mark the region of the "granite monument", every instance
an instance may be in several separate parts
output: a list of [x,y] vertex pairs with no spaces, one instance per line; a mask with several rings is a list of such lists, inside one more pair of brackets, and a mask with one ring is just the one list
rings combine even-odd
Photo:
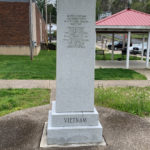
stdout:
[[90,143],[98,143],[102,141],[102,127],[99,121],[99,115],[94,105],[94,77],[95,55],[95,45],[96,41],[95,24],[95,18],[96,0],[57,0],[57,59],[56,92],[56,101],[52,101],[52,109],[49,113],[48,119],[47,134],[47,143],[50,145],[58,145]]

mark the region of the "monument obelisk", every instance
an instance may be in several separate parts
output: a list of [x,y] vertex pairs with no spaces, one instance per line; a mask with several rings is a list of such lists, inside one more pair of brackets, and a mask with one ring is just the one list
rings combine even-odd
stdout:
[[96,41],[95,24],[95,20],[96,0],[57,0],[57,59],[56,92],[56,101],[52,102],[52,109],[49,113],[48,121],[47,134],[47,143],[50,145],[56,144],[59,145],[69,144],[92,143],[98,143],[102,141],[102,127],[99,121],[99,116],[94,106],[94,77],[95,55],[95,45]]

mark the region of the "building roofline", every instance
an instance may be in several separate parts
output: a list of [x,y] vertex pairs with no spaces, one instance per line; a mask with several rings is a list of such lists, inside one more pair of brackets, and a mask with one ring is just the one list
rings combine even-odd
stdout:
[[136,26],[122,25],[123,26],[117,25],[96,25],[95,28],[98,29],[106,29],[104,28],[109,29],[115,29],[113,30],[118,29],[129,29],[133,30],[136,29],[141,30],[139,29],[144,30],[142,29],[146,30],[149,30],[150,32],[150,26]]
[[150,14],[139,11],[132,9],[128,8],[126,9],[125,9],[117,13],[107,17],[103,19],[97,21],[96,24],[96,25],[100,26],[98,25],[100,24],[115,17],[118,16],[123,13],[130,12],[128,11],[138,13],[143,15],[148,16],[150,17]]
[[97,33],[128,33],[126,32],[130,31],[134,33],[146,33],[150,32],[150,26],[97,26],[96,24],[95,28]]
[[117,16],[127,11],[127,9],[126,9],[124,10],[123,10],[117,13],[107,17],[101,20],[99,20],[95,23],[97,24],[101,23],[107,20]]
[[[29,0],[0,0],[0,2],[29,2]],[[35,0],[31,0],[34,2],[35,2]]]
[[[0,0],[0,2],[12,2],[12,3],[16,2],[20,2],[29,3],[31,1],[29,0]],[[39,8],[36,2],[36,0],[32,0],[33,4],[34,2],[37,8],[40,13],[41,17],[44,21],[45,23],[45,21]]]

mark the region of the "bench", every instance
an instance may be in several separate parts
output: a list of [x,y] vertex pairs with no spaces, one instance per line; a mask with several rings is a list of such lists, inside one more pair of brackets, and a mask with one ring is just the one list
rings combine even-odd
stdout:
[[96,54],[99,55],[105,55],[104,50],[96,50]]
[[103,59],[105,60],[105,55],[104,50],[96,50],[96,55],[103,55]]

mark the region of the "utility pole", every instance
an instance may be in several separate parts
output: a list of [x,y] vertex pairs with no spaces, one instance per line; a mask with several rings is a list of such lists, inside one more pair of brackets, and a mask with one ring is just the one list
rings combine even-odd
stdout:
[[30,0],[29,9],[29,24],[30,38],[30,58],[32,62],[33,58],[33,52],[34,54],[33,49],[33,38],[32,40],[33,36],[33,28],[32,15],[32,0]]
[[47,0],[45,0],[45,14],[46,26],[46,32],[47,30]]
[[44,17],[43,12],[43,8],[42,11],[42,17]]
[[51,11],[50,13],[50,23],[49,21],[50,29],[49,37],[50,39],[50,44],[51,42],[51,29],[52,25],[51,27],[52,23],[51,16]]

